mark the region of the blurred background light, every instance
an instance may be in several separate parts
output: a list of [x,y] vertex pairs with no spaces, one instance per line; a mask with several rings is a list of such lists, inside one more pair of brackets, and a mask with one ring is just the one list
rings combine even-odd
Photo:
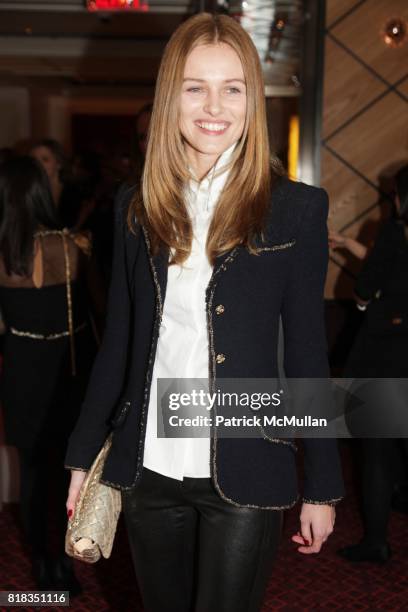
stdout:
[[147,0],[86,0],[86,5],[88,10],[92,12],[97,11],[110,11],[125,10],[148,11],[149,7]]

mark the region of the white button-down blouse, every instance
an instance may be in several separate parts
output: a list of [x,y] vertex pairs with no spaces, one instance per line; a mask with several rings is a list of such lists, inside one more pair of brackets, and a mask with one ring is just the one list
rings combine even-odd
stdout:
[[147,468],[169,477],[181,480],[185,477],[210,477],[210,437],[174,438],[157,437],[157,378],[169,378],[208,379],[209,369],[209,358],[205,298],[205,291],[212,274],[212,269],[205,252],[206,239],[212,215],[220,194],[227,180],[229,168],[217,176],[213,174],[227,164],[236,145],[234,142],[219,158],[216,163],[201,182],[191,180],[185,191],[186,203],[190,212],[193,228],[192,252],[182,266],[176,265],[169,266],[166,293],[155,361],[153,369],[147,421],[143,465]]

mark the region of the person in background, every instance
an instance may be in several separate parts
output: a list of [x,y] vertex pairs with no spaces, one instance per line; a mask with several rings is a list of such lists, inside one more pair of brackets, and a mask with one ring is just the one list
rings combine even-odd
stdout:
[[71,174],[73,182],[81,195],[81,206],[76,221],[76,228],[81,229],[85,228],[91,230],[95,240],[94,229],[89,222],[89,218],[98,206],[98,200],[104,191],[102,167],[103,169],[103,159],[98,153],[91,151],[84,150],[74,154],[72,162]]
[[127,171],[122,176],[122,180],[116,183],[110,191],[105,190],[101,195],[94,210],[84,227],[90,227],[95,237],[95,247],[99,257],[100,264],[104,277],[108,282],[111,274],[113,241],[112,226],[113,220],[113,204],[115,197],[119,198],[131,188],[140,184],[147,147],[149,127],[153,105],[149,103],[142,106],[135,117],[135,129],[132,136],[131,149]]
[[362,261],[366,256],[368,251],[367,247],[360,242],[350,237],[344,235],[338,232],[331,230],[328,235],[329,239],[329,247],[334,250],[337,249],[344,249],[348,251],[356,257]]
[[[13,158],[15,154],[14,153],[13,149],[8,147],[0,148],[0,166],[7,161]],[[3,335],[5,331],[5,328],[2,314],[0,309],[0,353],[2,354],[3,339]]]
[[5,147],[0,149],[0,166],[7,161],[11,160],[15,155],[13,149],[8,147]]
[[153,103],[148,103],[141,108],[136,115],[135,120],[135,125],[136,127],[134,135],[135,140],[132,147],[134,158],[138,160],[140,165],[139,170],[140,175],[142,170],[147,149],[149,129],[153,107]]
[[[61,229],[47,176],[37,160],[27,156],[13,159],[0,166],[0,305],[6,327],[1,384],[1,397],[4,419],[6,443],[17,448],[20,465],[20,513],[23,531],[31,560],[33,577],[37,588],[67,590],[74,596],[82,590],[74,574],[72,559],[64,553],[66,522],[64,503],[68,481],[63,462],[68,437],[76,421],[97,347],[88,316],[91,299],[88,290],[91,272],[91,242],[89,236]],[[49,160],[49,169],[56,168],[53,160]]]
[[69,166],[68,161],[62,146],[58,141],[46,138],[33,143],[29,154],[36,159],[43,167],[48,177],[53,200],[58,210],[58,215],[63,227],[79,229],[82,209],[87,208],[90,197],[87,192],[84,193],[79,182],[74,181]]
[[[408,264],[408,165],[400,169],[395,178],[395,194],[391,216],[381,227],[373,247],[366,256],[354,289],[357,306],[366,313],[342,374],[345,378],[368,379],[358,392],[359,399],[363,401],[349,417],[349,427],[356,438],[362,431],[361,446],[361,471],[363,519],[364,535],[359,543],[342,548],[337,552],[346,560],[356,562],[367,561],[385,563],[391,556],[391,549],[387,540],[387,535],[393,490],[396,476],[395,467],[399,449],[408,454],[407,439],[396,439],[404,421],[406,395],[404,402],[400,400],[408,374]],[[338,244],[342,242],[346,248],[356,249],[354,242],[337,236],[332,239]],[[372,438],[367,435],[368,427],[373,431]],[[394,431],[395,438],[389,436],[388,431]],[[357,252],[363,252],[357,245]]]
[[108,209],[102,223],[98,221],[98,190],[101,180],[101,161],[99,155],[89,152],[83,152],[74,156],[72,166],[70,168],[62,146],[56,141],[51,139],[44,139],[33,143],[30,153],[43,167],[48,177],[53,198],[62,227],[70,228],[74,231],[87,232],[92,236],[93,253],[91,282],[95,282],[94,293],[100,296],[97,300],[98,307],[94,311],[96,328],[100,331],[103,326],[105,314],[103,308],[111,263],[112,249],[112,198],[108,199]]
[[61,199],[68,162],[62,147],[56,140],[50,139],[43,139],[33,143],[30,153],[43,167],[48,177],[50,183],[50,187],[53,199],[57,206]]

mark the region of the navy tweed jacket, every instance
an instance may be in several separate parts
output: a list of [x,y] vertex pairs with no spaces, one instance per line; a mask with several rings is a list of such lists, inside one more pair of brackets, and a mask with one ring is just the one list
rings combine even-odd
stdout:
[[[284,339],[284,370],[287,377],[320,378],[329,377],[323,294],[328,258],[327,226],[328,200],[325,190],[292,181],[284,177],[279,180],[273,190],[262,250],[259,255],[251,255],[245,247],[239,245],[217,259],[206,293],[206,302],[209,343],[209,376],[213,383],[219,378],[273,378],[278,376],[277,352],[280,316],[283,323]],[[137,487],[141,477],[150,385],[167,283],[167,254],[151,255],[147,230],[139,225],[136,235],[128,230],[126,213],[133,191],[125,188],[116,202],[114,254],[106,327],[101,348],[95,362],[79,419],[70,437],[65,460],[65,468],[85,470],[89,468],[109,433],[113,429],[112,445],[103,470],[102,482],[120,490]],[[226,502],[239,506],[269,509],[282,509],[292,507],[299,498],[296,462],[296,444],[287,440],[260,438],[217,438],[213,431],[211,445],[211,475],[216,491]],[[315,504],[336,503],[345,494],[336,439],[304,439],[304,465],[303,500]]]

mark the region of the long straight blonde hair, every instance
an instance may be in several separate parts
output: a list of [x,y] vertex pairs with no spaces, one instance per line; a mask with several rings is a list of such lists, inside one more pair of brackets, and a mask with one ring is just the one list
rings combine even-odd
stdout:
[[246,245],[250,251],[255,252],[253,242],[255,235],[261,231],[270,200],[272,184],[276,178],[284,173],[279,160],[270,153],[268,136],[262,71],[257,51],[249,35],[233,18],[224,15],[201,13],[188,19],[174,32],[165,49],[158,75],[149,132],[145,163],[140,186],[129,208],[128,223],[132,229],[134,217],[146,227],[150,235],[151,250],[154,255],[164,246],[174,251],[170,262],[180,264],[186,260],[191,250],[192,236],[192,226],[183,195],[184,186],[190,178],[188,163],[180,128],[180,100],[186,60],[189,54],[196,46],[223,43],[230,45],[240,58],[246,83],[247,95],[246,116],[242,135],[233,152],[228,179],[217,204],[208,232],[206,250],[209,261],[214,264],[216,257],[228,251],[239,244]]

